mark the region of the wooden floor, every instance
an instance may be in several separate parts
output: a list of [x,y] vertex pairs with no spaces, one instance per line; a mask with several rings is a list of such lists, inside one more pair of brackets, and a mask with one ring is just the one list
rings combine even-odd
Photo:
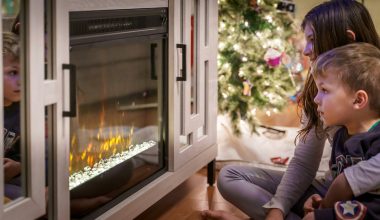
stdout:
[[207,185],[207,170],[205,167],[195,174],[159,201],[136,218],[136,220],[193,220],[202,219],[200,216],[200,211],[208,209],[216,210],[219,209],[229,211],[239,217],[244,218],[248,218],[246,215],[223,199],[217,189],[216,184],[212,187]]

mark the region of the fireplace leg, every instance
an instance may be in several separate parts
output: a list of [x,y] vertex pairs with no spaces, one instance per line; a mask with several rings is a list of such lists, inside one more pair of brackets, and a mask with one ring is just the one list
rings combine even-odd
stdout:
[[207,183],[212,187],[215,182],[215,166],[216,162],[215,159],[213,160],[212,161],[208,163],[207,168]]

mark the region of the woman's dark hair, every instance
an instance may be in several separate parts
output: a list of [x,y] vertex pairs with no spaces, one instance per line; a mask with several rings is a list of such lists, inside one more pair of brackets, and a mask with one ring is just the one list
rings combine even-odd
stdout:
[[[311,9],[305,16],[302,23],[303,30],[307,24],[312,28],[314,41],[313,44],[313,50],[315,57],[331,49],[351,43],[356,42],[366,42],[380,48],[379,36],[376,31],[374,24],[368,11],[362,4],[354,0],[332,0],[334,1],[325,2]],[[317,89],[312,76],[308,73],[304,88],[298,99],[298,105],[303,108],[303,111],[307,118],[306,126],[302,129],[300,131],[297,137],[299,137],[303,140],[314,126],[318,137],[323,130],[322,122],[320,120],[318,116],[317,107],[314,102],[314,98],[317,93]],[[355,41],[347,34],[347,30],[353,31],[355,35]]]

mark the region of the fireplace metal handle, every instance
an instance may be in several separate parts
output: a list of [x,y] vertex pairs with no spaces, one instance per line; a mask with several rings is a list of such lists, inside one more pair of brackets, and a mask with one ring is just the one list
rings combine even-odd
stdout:
[[156,70],[155,59],[155,50],[157,46],[157,44],[156,43],[152,43],[151,46],[151,79],[153,80],[157,80]]
[[186,64],[186,44],[177,44],[176,47],[181,49],[182,51],[182,76],[177,76],[176,79],[178,81],[186,81],[187,77]]
[[64,70],[66,69],[70,71],[70,110],[68,111],[63,111],[63,117],[76,117],[76,66],[72,64],[62,64],[62,69]]

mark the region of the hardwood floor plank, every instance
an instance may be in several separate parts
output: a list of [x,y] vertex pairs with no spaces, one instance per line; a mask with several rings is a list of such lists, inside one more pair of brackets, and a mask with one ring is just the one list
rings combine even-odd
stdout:
[[136,220],[150,220],[154,219],[161,220],[201,220],[200,211],[208,209],[216,210],[221,209],[232,213],[241,218],[248,218],[244,213],[223,199],[218,190],[216,184],[210,188],[207,183],[207,168],[203,168],[192,176],[187,180],[176,188],[171,192],[137,217]]

